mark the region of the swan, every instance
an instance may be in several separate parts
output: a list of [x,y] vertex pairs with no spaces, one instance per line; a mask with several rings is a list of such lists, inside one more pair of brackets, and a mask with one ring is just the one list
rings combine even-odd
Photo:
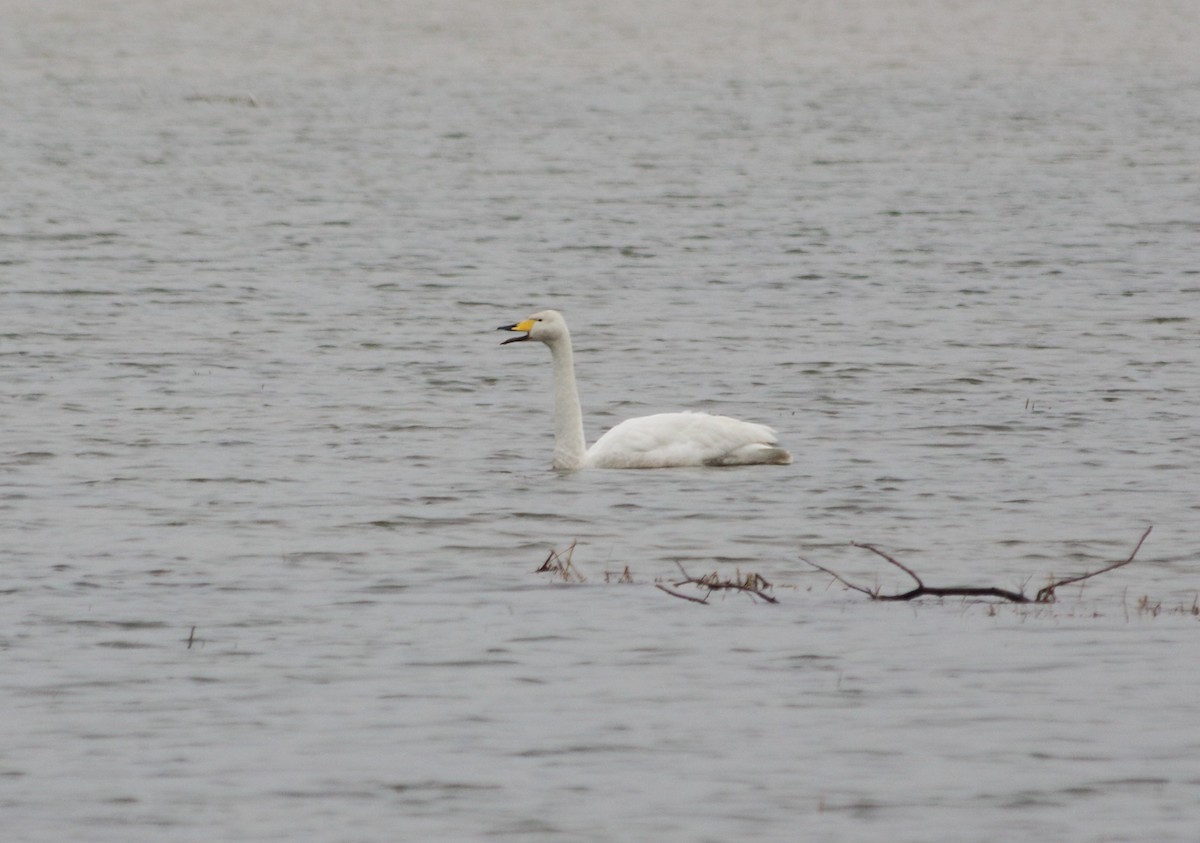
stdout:
[[533,314],[519,323],[502,326],[497,330],[521,332],[521,336],[506,339],[501,345],[532,340],[542,342],[550,348],[554,369],[554,417],[555,431],[554,468],[564,470],[588,468],[656,468],[690,466],[725,466],[763,464],[789,464],[793,459],[789,452],[776,446],[776,432],[768,426],[701,412],[681,412],[657,414],[625,420],[605,433],[590,448],[586,447],[580,406],[574,372],[572,345],[567,325],[562,315],[553,309]]

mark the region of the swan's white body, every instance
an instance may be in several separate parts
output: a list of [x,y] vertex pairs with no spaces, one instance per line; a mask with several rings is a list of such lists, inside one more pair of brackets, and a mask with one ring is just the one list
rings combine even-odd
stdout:
[[609,430],[590,448],[586,448],[580,403],[574,374],[573,353],[569,331],[561,314],[551,310],[537,313],[522,322],[500,329],[525,332],[524,336],[508,339],[503,344],[527,340],[543,341],[551,351],[554,369],[555,468],[567,470],[586,468],[654,468],[688,466],[721,466],[791,463],[791,454],[776,446],[776,433],[768,426],[700,412],[665,413],[626,420]]

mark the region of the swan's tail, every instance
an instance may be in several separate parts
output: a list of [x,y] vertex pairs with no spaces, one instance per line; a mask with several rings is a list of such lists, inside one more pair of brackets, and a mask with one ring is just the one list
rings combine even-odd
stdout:
[[725,466],[771,464],[786,465],[791,463],[793,459],[791,454],[787,450],[767,444],[755,443],[737,449],[708,462],[709,466]]

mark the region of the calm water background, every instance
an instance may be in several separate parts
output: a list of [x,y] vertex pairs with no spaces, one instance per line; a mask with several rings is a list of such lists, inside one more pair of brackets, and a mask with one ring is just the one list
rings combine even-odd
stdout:
[[[1200,817],[1199,625],[1189,610],[1200,587],[1198,381],[1200,308],[1200,10],[1188,2],[704,2],[354,3],[4,2],[0,49],[0,607],[0,803],[6,840],[990,840],[1194,840]],[[797,461],[787,468],[557,474],[551,470],[550,360],[542,347],[500,347],[494,328],[549,306],[572,322],[589,439],[628,415],[692,407],[774,424]],[[1155,529],[1135,564],[1034,611],[969,603],[874,605],[807,568],[802,555],[889,590],[909,584],[848,541],[880,542],[935,582],[1027,587],[1123,558],[1147,524]],[[775,583],[780,606],[730,599],[696,607],[653,589],[680,561],[693,572],[753,570]],[[587,584],[565,585],[531,573],[548,551],[572,542]],[[629,565],[635,584],[604,583]]]

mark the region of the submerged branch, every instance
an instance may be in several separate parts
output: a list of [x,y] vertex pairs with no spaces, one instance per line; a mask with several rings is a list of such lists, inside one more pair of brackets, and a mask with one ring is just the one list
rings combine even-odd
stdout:
[[708,605],[707,595],[702,598],[686,595],[668,588],[660,583],[656,583],[657,588],[672,596],[691,602]]
[[884,601],[908,601],[925,596],[948,597],[992,597],[1016,603],[1050,603],[1055,601],[1055,590],[1062,586],[1086,580],[1124,566],[1132,562],[1153,527],[1147,527],[1127,558],[1095,571],[1052,581],[1044,587],[1031,599],[1022,592],[987,586],[958,586],[942,587],[926,586],[920,577],[909,567],[901,563],[889,554],[870,544],[851,542],[853,546],[869,550],[904,572],[915,581],[916,586],[908,591],[892,594],[882,594],[878,588],[872,589],[850,582],[832,570],[801,557],[802,561],[831,576],[846,587],[865,594],[873,600]]

